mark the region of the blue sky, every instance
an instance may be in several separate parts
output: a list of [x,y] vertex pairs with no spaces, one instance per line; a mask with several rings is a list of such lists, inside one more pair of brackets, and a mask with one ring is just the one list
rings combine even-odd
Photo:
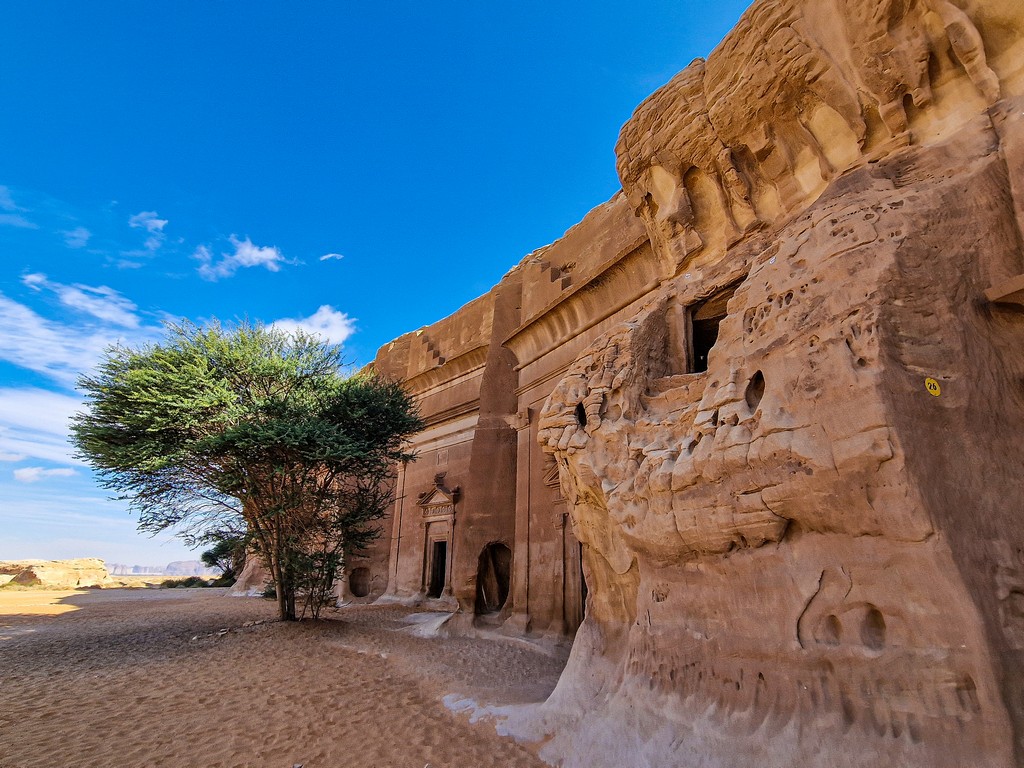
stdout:
[[487,290],[527,253],[552,241],[618,189],[613,150],[619,129],[642,100],[695,57],[706,55],[735,22],[747,3],[644,0],[627,2],[367,3],[323,2],[22,2],[5,3],[0,36],[0,392],[0,558],[100,556],[114,562],[158,565],[194,556],[173,538],[140,536],[124,504],[109,500],[67,444],[67,418],[81,403],[73,384],[111,342],[137,344],[159,339],[166,318],[240,318],[302,326],[343,344],[351,363],[369,363],[380,344],[447,315]]

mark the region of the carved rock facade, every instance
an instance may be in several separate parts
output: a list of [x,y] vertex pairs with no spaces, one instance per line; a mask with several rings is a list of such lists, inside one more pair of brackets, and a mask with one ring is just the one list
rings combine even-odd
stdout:
[[[638,108],[616,145],[623,192],[552,245],[529,256],[490,293],[442,322],[397,340],[378,354],[377,367],[409,382],[431,426],[418,440],[422,458],[404,469],[391,527],[388,590],[401,596],[428,591],[441,538],[451,564],[443,589],[464,617],[481,616],[478,580],[501,581],[495,543],[509,550],[507,599],[488,621],[521,631],[572,631],[586,611],[561,683],[546,705],[519,715],[520,733],[550,737],[544,752],[571,765],[805,765],[1024,766],[1024,277],[1024,7],[1014,0],[760,0],[706,61],[696,61]],[[444,464],[446,487],[461,487],[448,528],[435,530],[413,500],[431,489]]]

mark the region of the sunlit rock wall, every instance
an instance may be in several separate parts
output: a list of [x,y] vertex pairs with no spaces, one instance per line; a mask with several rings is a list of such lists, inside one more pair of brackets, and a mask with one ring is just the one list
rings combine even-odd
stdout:
[[[544,752],[571,765],[1024,766],[1024,461],[1024,318],[1017,294],[1001,289],[1023,274],[1021,223],[1024,5],[1008,0],[956,4],[942,0],[793,0],[756,3],[706,62],[698,60],[642,105],[620,135],[617,160],[625,193],[647,229],[663,275],[645,308],[585,349],[555,388],[541,415],[539,439],[556,460],[589,587],[588,612],[559,688],[532,723],[551,737]],[[702,372],[693,336],[700,301],[733,287],[714,346]]]

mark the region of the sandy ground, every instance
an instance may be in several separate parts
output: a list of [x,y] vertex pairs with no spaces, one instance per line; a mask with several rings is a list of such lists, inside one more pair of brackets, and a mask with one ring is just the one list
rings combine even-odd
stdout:
[[365,768],[473,768],[477,766],[525,767],[545,765],[528,748],[498,736],[490,722],[470,724],[468,716],[449,711],[440,700],[451,693],[494,704],[540,701],[553,688],[565,656],[543,653],[522,643],[484,639],[416,637],[408,632],[411,609],[397,606],[348,607],[319,622],[283,623],[273,621],[276,605],[256,598],[227,598],[221,590],[165,590],[117,589],[72,592],[0,591],[0,768],[170,767]]

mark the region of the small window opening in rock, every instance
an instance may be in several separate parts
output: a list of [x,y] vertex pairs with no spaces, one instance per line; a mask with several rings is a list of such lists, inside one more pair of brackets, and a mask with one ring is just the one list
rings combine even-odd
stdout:
[[748,406],[751,411],[756,410],[763,397],[765,390],[765,378],[760,370],[753,375],[748,383],[745,393],[745,399]]
[[586,427],[587,423],[587,416],[585,408],[582,402],[576,405],[575,410],[575,417],[578,423],[582,427]]
[[692,373],[707,371],[710,351],[715,345],[718,339],[720,324],[727,314],[727,305],[738,287],[737,283],[725,288],[699,303],[692,306],[690,310],[692,338]]
[[353,569],[349,575],[349,589],[353,596],[358,597],[364,597],[368,595],[370,591],[370,573],[368,568],[364,567],[358,567]]
[[493,543],[486,546],[479,557],[477,577],[477,588],[476,611],[478,615],[499,612],[507,600],[509,590],[511,569],[511,550],[503,543]]

